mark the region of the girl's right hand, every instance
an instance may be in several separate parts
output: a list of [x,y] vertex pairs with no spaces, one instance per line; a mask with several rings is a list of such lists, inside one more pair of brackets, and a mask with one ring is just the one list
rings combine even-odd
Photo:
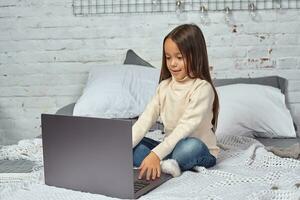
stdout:
[[139,168],[140,169],[140,173],[138,178],[141,179],[146,171],[146,179],[149,181],[152,174],[152,179],[153,181],[156,177],[159,178],[161,174],[160,162],[160,158],[153,152],[151,151],[148,156],[144,159]]

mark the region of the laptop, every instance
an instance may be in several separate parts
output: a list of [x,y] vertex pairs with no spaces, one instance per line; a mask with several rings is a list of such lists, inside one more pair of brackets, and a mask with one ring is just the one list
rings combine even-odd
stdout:
[[106,119],[87,117],[42,114],[41,118],[42,122],[42,130],[43,152],[45,183],[48,185],[86,192],[99,194],[126,199],[135,199],[147,193],[172,178],[171,175],[161,173],[161,177],[153,180],[138,179],[139,170],[133,168],[132,137],[132,120]]

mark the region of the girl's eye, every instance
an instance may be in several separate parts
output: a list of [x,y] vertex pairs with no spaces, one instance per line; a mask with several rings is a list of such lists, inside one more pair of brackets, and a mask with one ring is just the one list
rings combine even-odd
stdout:
[[171,57],[166,57],[167,60],[171,59],[169,58]]
[[181,57],[177,57],[179,60],[183,58]]

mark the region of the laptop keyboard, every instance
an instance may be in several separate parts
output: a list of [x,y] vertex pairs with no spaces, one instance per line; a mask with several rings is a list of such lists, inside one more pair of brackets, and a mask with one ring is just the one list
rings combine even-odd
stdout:
[[134,191],[135,193],[144,188],[150,184],[151,183],[146,181],[140,180],[138,180],[134,182]]

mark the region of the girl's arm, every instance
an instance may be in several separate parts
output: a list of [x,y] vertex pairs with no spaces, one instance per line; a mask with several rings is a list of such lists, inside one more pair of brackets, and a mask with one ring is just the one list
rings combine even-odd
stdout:
[[142,139],[146,134],[147,132],[158,118],[159,117],[160,109],[159,96],[159,92],[160,84],[151,100],[146,107],[144,111],[140,116],[134,125],[133,124],[132,131],[133,147],[135,147]]
[[212,114],[213,105],[214,97],[214,92],[212,87],[209,82],[204,81],[205,83],[198,86],[195,90],[191,96],[188,104],[185,110],[183,115],[180,119],[177,126],[174,128],[173,132],[164,139],[164,141],[157,146],[152,150],[161,160],[170,153],[171,153],[178,141],[189,136],[191,134],[201,125],[208,114]]

